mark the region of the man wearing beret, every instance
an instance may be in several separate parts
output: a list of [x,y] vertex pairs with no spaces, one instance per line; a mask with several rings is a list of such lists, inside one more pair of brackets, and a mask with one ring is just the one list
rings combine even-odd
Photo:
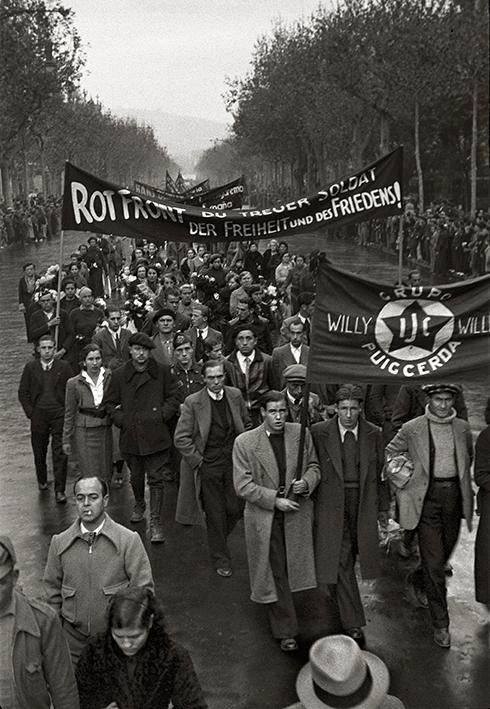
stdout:
[[395,489],[400,526],[407,530],[416,530],[419,542],[421,565],[411,576],[414,589],[425,592],[432,623],[434,643],[444,648],[450,648],[449,621],[445,575],[444,568],[457,542],[462,517],[466,518],[467,526],[471,530],[473,510],[473,493],[471,485],[470,468],[472,457],[472,438],[470,426],[467,422],[457,417],[454,404],[460,388],[452,384],[430,384],[422,387],[428,399],[424,414],[403,424],[396,436],[386,447],[387,460],[405,454],[413,465],[413,473],[404,487]]
[[156,361],[163,365],[172,366],[173,362],[173,343],[175,324],[175,314],[170,308],[164,308],[155,312],[152,318],[153,323],[157,330],[156,334],[152,338],[154,346],[152,350],[151,355]]
[[18,577],[14,547],[9,537],[0,535],[0,706],[5,708],[26,709],[78,709],[79,703],[77,688],[68,648],[57,614],[51,607],[39,601],[29,599],[16,588]]
[[344,633],[352,637],[363,649],[365,640],[362,628],[366,623],[355,571],[355,560],[359,557],[362,578],[374,578],[380,574],[378,523],[386,524],[389,502],[386,485],[381,478],[384,461],[383,443],[381,430],[361,417],[363,391],[358,385],[342,384],[336,392],[335,416],[328,421],[312,425],[311,432],[320,463],[322,480],[318,488],[315,509],[315,556],[318,583],[328,585],[331,596],[337,605]]
[[121,427],[120,448],[131,472],[131,483],[135,499],[135,505],[131,519],[134,523],[143,521],[145,509],[145,473],[150,487],[150,542],[164,542],[161,521],[164,473],[168,472],[170,462],[170,449],[172,441],[167,424],[178,411],[179,405],[177,382],[169,366],[160,364],[149,355],[155,344],[147,334],[139,332],[132,335],[128,342],[130,361],[113,372],[106,400],[107,409],[116,425]]
[[[302,364],[292,364],[284,369],[282,376],[286,383],[286,388],[282,391],[285,395],[287,411],[286,421],[297,423],[301,423],[301,415],[303,404],[307,367]],[[307,425],[310,426],[315,423],[322,421],[320,397],[315,393],[309,392],[308,403]]]

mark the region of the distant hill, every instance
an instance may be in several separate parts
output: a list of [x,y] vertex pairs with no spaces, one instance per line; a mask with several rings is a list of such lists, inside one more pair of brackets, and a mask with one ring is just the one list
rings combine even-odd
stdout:
[[227,124],[192,116],[183,116],[156,110],[118,108],[113,111],[117,115],[134,117],[140,123],[146,123],[153,126],[157,138],[162,146],[166,146],[170,155],[180,166],[184,173],[191,173],[199,157],[200,153],[209,148],[216,139],[224,139],[227,134]]

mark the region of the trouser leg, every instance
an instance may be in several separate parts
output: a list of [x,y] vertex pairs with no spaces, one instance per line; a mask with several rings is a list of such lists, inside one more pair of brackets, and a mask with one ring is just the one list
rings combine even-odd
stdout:
[[228,466],[225,473],[223,482],[224,486],[224,494],[226,513],[226,534],[229,535],[243,515],[244,504],[244,500],[237,496],[234,487],[232,469],[232,462],[230,457]]
[[332,595],[336,600],[342,625],[344,629],[363,627],[366,623],[365,617],[355,572],[355,562],[358,549],[357,540],[357,523],[359,499],[358,489],[345,489],[344,524],[341,544],[337,585],[331,586]]
[[51,424],[51,441],[52,451],[53,471],[55,483],[55,492],[65,492],[67,472],[68,458],[64,453],[62,447],[62,441],[64,414],[58,413],[52,417]]
[[217,567],[222,565],[229,566],[231,561],[231,555],[227,545],[227,516],[225,502],[224,472],[220,467],[203,463],[201,470],[201,496],[203,507],[206,517],[206,523],[209,551],[213,561]]
[[277,639],[297,637],[298,631],[298,626],[296,613],[287,575],[287,560],[284,533],[284,522],[283,513],[274,514],[271,532],[269,558],[278,598],[276,602],[267,604],[269,620],[273,637]]
[[461,505],[460,491],[458,485],[443,487],[437,484],[432,484],[427,492],[418,528],[418,532],[423,583],[427,596],[432,623],[434,628],[446,628],[449,624],[449,618],[447,604],[447,593],[444,566],[452,551],[457,540],[460,525]]
[[129,455],[126,460],[128,466],[130,470],[130,479],[131,485],[136,502],[144,502],[145,490],[145,468],[143,456]]
[[47,468],[46,459],[49,441],[49,423],[46,416],[38,410],[34,409],[31,420],[31,442],[33,453],[36,473],[38,484],[45,484],[47,481]]

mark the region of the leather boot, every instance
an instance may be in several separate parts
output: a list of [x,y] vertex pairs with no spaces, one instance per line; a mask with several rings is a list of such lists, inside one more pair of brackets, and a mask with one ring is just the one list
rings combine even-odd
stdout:
[[165,539],[161,522],[161,513],[163,497],[163,490],[159,488],[150,488],[150,543],[161,543],[165,542]]

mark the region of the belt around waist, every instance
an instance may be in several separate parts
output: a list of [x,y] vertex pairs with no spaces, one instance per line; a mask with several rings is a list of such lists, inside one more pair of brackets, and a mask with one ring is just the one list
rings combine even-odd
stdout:
[[455,477],[447,478],[433,478],[432,481],[433,484],[444,485],[448,486],[451,485],[456,484],[459,480],[459,479],[456,475]]

